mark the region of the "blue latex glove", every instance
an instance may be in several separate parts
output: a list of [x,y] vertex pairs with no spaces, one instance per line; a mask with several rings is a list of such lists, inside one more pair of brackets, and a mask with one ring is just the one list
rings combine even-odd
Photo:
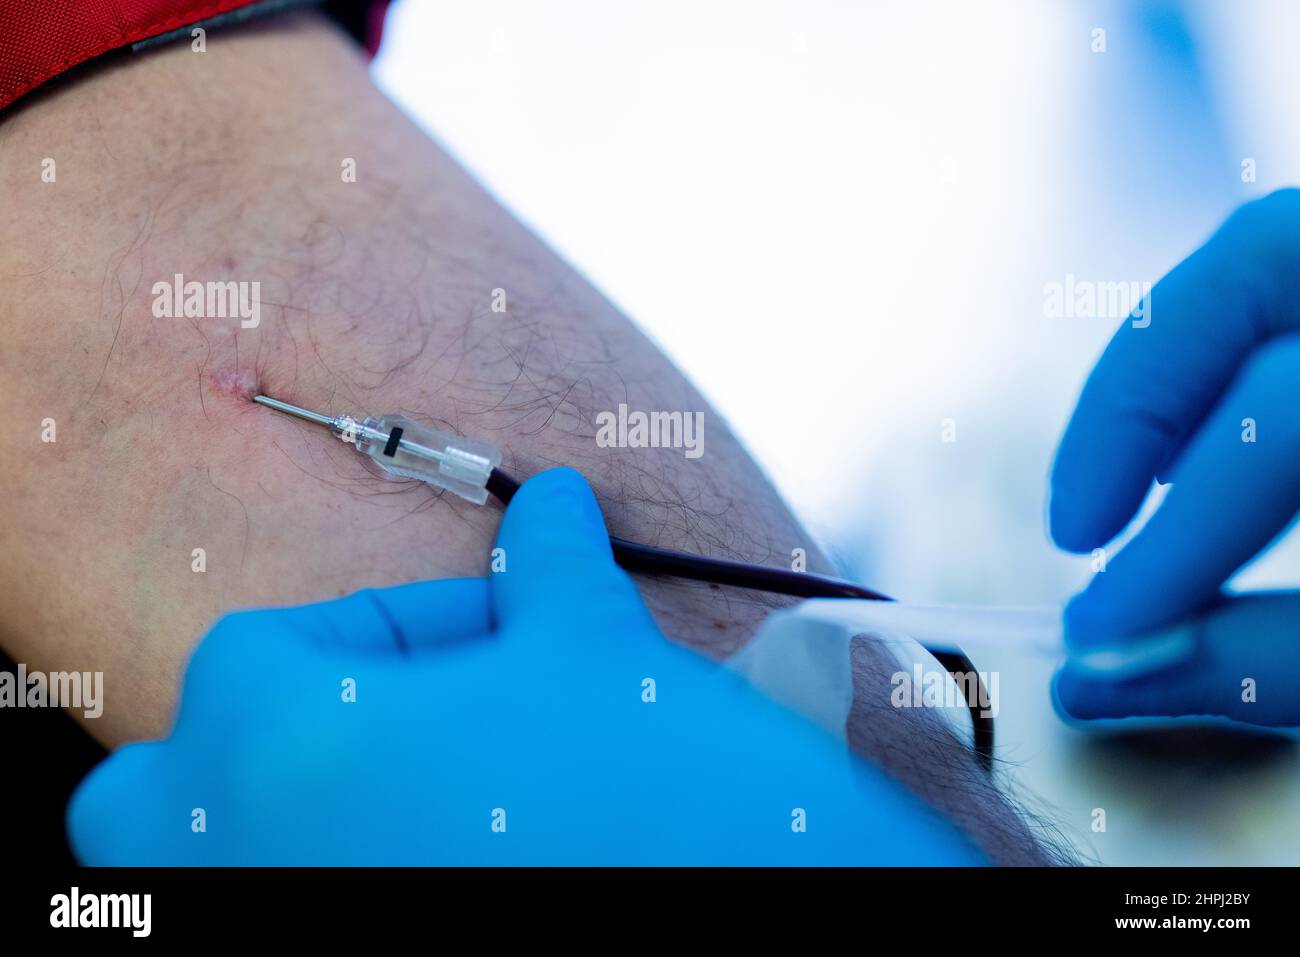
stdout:
[[[163,742],[124,746],[80,786],[69,809],[69,833],[80,860],[90,864],[254,863],[561,864],[967,864],[982,860],[964,838],[879,770],[846,755],[843,744],[754,690],[740,676],[663,639],[628,576],[615,566],[597,501],[580,475],[561,468],[525,483],[504,516],[497,545],[505,550],[506,570],[486,580],[437,581],[374,591],[306,607],[228,615],[205,637],[189,664],[174,733]],[[206,833],[192,830],[193,811],[204,809]],[[654,679],[656,702],[642,701],[645,678]],[[355,680],[356,702],[342,701],[345,679]],[[792,829],[797,807],[805,811],[806,833]]]
[[[1057,453],[1052,479],[1050,523],[1055,542],[1075,552],[1103,546],[1131,521],[1155,479],[1174,484],[1149,522],[1066,608],[1066,637],[1072,651],[1109,644],[1183,622],[1199,634],[1193,659],[1163,671],[1124,681],[1105,679],[1068,662],[1055,681],[1056,704],[1065,717],[1084,720],[1138,716],[1210,715],[1271,727],[1300,725],[1300,594],[1292,593],[1228,597],[1221,585],[1289,525],[1300,505],[1300,190],[1285,190],[1243,207],[1202,247],[1153,288],[1149,326],[1140,329],[1127,322],[1113,339],[1087,382]],[[1242,441],[1251,426],[1253,421],[1256,442]]]

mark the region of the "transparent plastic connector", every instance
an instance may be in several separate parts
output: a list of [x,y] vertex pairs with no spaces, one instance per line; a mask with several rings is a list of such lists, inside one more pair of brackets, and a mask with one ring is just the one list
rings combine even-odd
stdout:
[[390,474],[419,480],[447,490],[476,504],[485,504],[487,497],[487,483],[492,470],[500,464],[501,452],[488,443],[438,430],[397,415],[386,415],[379,419],[366,418],[362,423],[348,422],[335,429],[346,437],[349,430],[353,430],[356,448],[365,453],[381,468]]

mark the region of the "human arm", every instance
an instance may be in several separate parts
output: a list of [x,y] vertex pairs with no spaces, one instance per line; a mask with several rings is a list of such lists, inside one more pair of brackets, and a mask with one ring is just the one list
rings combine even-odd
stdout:
[[[378,476],[352,449],[248,401],[255,389],[328,413],[398,413],[494,443],[520,479],[560,463],[577,468],[592,482],[614,535],[706,555],[784,566],[802,548],[813,572],[833,569],[708,403],[633,323],[533,235],[369,83],[363,58],[319,16],[301,14],[209,34],[205,55],[172,45],[88,72],[32,97],[0,123],[0,184],[9,206],[0,243],[0,318],[6,333],[0,392],[24,443],[0,457],[7,497],[0,505],[0,524],[20,546],[0,552],[0,641],[33,667],[105,672],[105,715],[86,726],[108,745],[159,735],[170,725],[184,660],[207,624],[227,610],[318,602],[360,588],[480,574],[501,513]],[[978,762],[937,721],[889,706],[891,660],[868,642],[854,652],[857,698],[848,733],[855,747],[975,835],[997,859],[1040,860],[1034,841]],[[743,590],[641,576],[636,583],[666,635],[717,658],[743,645],[775,601]],[[153,316],[152,285],[180,273],[188,280],[259,281],[264,302],[259,324]],[[595,416],[620,406],[704,414],[705,454],[688,460],[680,448],[617,448],[597,443]],[[58,442],[42,444],[40,424],[47,416],[58,423]],[[41,182],[41,159],[57,159],[58,182]],[[740,335],[752,333],[744,316],[718,316]],[[356,160],[355,183],[341,177],[346,159]],[[506,311],[492,311],[497,288],[506,294]]]

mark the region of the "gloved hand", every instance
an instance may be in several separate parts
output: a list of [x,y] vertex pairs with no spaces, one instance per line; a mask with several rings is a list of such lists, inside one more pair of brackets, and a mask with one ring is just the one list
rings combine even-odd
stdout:
[[1300,506],[1300,190],[1285,190],[1243,207],[1202,247],[1153,288],[1149,325],[1142,329],[1125,322],[1092,372],[1061,443],[1052,475],[1050,514],[1051,533],[1058,545],[1080,553],[1105,545],[1130,522],[1154,479],[1174,484],[1148,523],[1066,607],[1066,637],[1072,651],[1115,643],[1183,621],[1198,637],[1194,659],[1157,673],[1128,680],[1105,679],[1068,663],[1054,681],[1057,706],[1070,719],[1142,716],[1213,715],[1264,726],[1300,725],[1300,596],[1293,592],[1234,597],[1224,596],[1221,585],[1285,528]]
[[178,719],[168,740],[122,747],[83,782],[69,808],[69,832],[78,857],[88,864],[434,864],[952,864],[981,862],[965,839],[880,771],[847,755],[841,742],[752,689],[741,677],[662,637],[629,578],[615,565],[595,497],[579,474],[562,468],[527,481],[506,511],[498,537],[506,568],[489,579],[430,582],[374,591],[307,607],[233,614],[218,621],[188,665]]

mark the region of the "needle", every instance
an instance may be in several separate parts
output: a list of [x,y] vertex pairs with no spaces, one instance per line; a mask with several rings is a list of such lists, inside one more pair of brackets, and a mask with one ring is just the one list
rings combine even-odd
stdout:
[[255,395],[254,401],[275,410],[333,429],[336,419],[263,395]]

